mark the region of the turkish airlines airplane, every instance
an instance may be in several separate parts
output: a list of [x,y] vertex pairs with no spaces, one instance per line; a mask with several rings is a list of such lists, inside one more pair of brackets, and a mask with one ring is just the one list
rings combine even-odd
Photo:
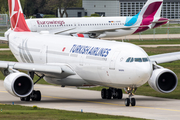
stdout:
[[32,32],[49,31],[49,32],[54,34],[69,35],[78,37],[95,38],[116,37],[129,35],[141,32],[146,30],[155,28],[167,23],[169,20],[165,18],[161,18],[160,16],[163,3],[163,0],[148,0],[142,9],[137,15],[130,17],[97,17],[71,18],[52,18],[34,19],[30,19],[26,20],[27,24],[29,28]]
[[[19,62],[0,61],[0,68],[2,72],[6,77],[4,81],[4,86],[9,93],[17,97],[20,97],[21,101],[41,101],[41,91],[34,90],[34,86],[42,77],[46,82],[64,86],[92,86],[99,85],[109,87],[109,89],[102,89],[101,93],[102,99],[122,99],[123,94],[121,89],[123,89],[130,95],[125,101],[125,106],[135,106],[136,102],[135,98],[132,98],[133,92],[137,90],[137,88],[148,82],[153,89],[162,93],[170,93],[176,88],[178,81],[176,74],[170,70],[157,65],[158,64],[179,60],[180,56],[180,52],[170,53],[151,56],[148,56],[146,52],[140,47],[129,43],[102,40],[98,40],[87,38],[82,38],[59,35],[59,36],[44,32],[40,33],[35,32],[31,32],[26,23],[23,14],[19,0],[8,0],[10,13],[11,25],[11,31],[8,31],[7,40],[9,43],[9,47],[13,54]],[[33,84],[34,75],[38,75],[39,79]],[[17,70],[29,71],[28,75]]]

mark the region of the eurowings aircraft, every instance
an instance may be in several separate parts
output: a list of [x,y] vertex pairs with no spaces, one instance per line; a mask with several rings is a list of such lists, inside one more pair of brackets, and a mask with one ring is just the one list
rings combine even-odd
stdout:
[[78,18],[52,18],[34,19],[30,19],[26,20],[28,26],[32,32],[48,31],[53,34],[69,35],[78,37],[95,38],[116,37],[129,35],[141,32],[150,29],[155,28],[167,23],[168,19],[160,17],[162,7],[163,3],[163,0],[148,0],[147,2],[142,9],[137,15],[130,17],[94,17],[88,18],[90,17]]
[[[101,94],[102,99],[122,99],[123,96],[122,91],[123,88],[129,95],[129,97],[125,99],[125,106],[135,106],[136,102],[135,98],[132,98],[133,92],[137,90],[137,88],[148,82],[151,87],[155,90],[162,93],[170,93],[176,88],[178,81],[176,74],[170,70],[157,65],[158,64],[179,60],[180,56],[180,52],[170,53],[151,56],[148,56],[146,52],[140,47],[129,43],[102,40],[98,40],[87,38],[82,38],[59,35],[48,34],[48,32],[36,33],[38,32],[31,32],[26,23],[23,14],[19,0],[8,0],[11,23],[11,31],[8,31],[8,37],[9,47],[18,62],[0,61],[0,68],[3,74],[5,75],[4,84],[5,89],[11,94],[21,99],[21,101],[41,101],[41,91],[34,90],[34,86],[42,77],[46,82],[64,86],[92,86],[99,85],[109,87],[109,89],[102,89]],[[34,84],[33,81],[35,73],[39,78]],[[18,70],[26,70],[29,74],[22,73]]]

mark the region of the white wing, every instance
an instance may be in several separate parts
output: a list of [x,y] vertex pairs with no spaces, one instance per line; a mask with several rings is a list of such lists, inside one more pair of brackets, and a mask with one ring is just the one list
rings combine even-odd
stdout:
[[4,41],[8,41],[7,38],[3,37],[0,37],[0,40]]
[[0,69],[3,70],[7,69],[10,70],[18,70],[33,71],[44,75],[47,76],[55,77],[66,78],[68,76],[77,74],[72,70],[72,68],[66,64],[41,64],[27,63],[11,62],[4,61],[0,61]]
[[158,64],[162,63],[166,63],[180,60],[180,52],[174,52],[170,53],[167,53],[163,54],[155,55],[149,57],[151,61],[156,62]]

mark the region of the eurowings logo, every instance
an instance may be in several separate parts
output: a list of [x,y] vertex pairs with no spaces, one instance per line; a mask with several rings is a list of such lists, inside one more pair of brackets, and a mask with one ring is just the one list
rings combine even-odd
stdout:
[[19,0],[8,0],[9,8],[10,17],[11,21],[11,28],[12,30],[20,32],[25,31],[30,31],[25,21],[21,6]]

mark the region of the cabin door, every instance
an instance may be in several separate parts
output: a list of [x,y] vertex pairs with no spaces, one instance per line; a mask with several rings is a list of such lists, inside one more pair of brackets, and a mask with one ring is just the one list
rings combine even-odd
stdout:
[[43,45],[40,51],[40,62],[43,64],[47,63],[47,46],[45,45]]
[[115,70],[115,66],[116,60],[117,58],[120,53],[121,52],[115,52],[111,58],[111,59],[109,67],[110,70]]

